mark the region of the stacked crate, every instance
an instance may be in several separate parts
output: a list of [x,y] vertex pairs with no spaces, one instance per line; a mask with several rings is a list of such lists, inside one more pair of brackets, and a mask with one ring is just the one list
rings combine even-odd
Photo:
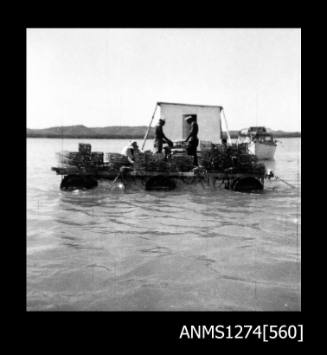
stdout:
[[236,166],[238,171],[241,172],[245,172],[252,173],[256,167],[257,163],[257,158],[255,155],[247,154],[238,154],[236,163],[237,162]]
[[102,152],[92,152],[91,155],[91,161],[95,163],[102,164],[103,164],[104,160],[104,153]]
[[78,167],[86,167],[92,165],[91,156],[89,155],[84,156],[84,155],[78,152],[68,152],[65,151],[57,153],[57,160],[60,166],[63,167],[69,167],[73,166]]
[[172,159],[172,157],[170,157],[167,162],[169,171],[171,172],[175,172],[178,171],[177,165],[175,160]]
[[255,155],[249,154],[238,154],[237,159],[239,165],[246,166],[251,166],[253,162],[254,163],[257,162],[257,157]]
[[80,156],[79,156],[81,161],[80,166],[86,167],[91,166],[92,166],[91,159],[91,144],[87,143],[79,143],[79,152]]
[[59,163],[62,167],[73,167],[71,166],[80,167],[93,168],[103,166],[103,152],[91,152],[91,144],[79,143],[79,151],[77,152],[64,151],[57,153],[57,159]]
[[204,167],[205,169],[219,171],[224,169],[227,164],[228,166],[227,156],[226,152],[216,147],[212,149],[205,151],[202,152],[200,157],[199,160],[200,165]]
[[218,171],[220,171],[226,168],[230,163],[230,162],[227,155],[225,150],[222,150],[218,148],[216,148],[212,150],[212,158],[211,162],[213,170]]
[[79,153],[81,153],[81,155],[88,156],[92,155],[91,154],[91,144],[85,143],[79,143]]
[[181,172],[187,172],[192,170],[194,166],[193,165],[193,160],[194,160],[193,156],[190,156],[186,154],[180,153],[176,154],[173,154],[170,161],[171,169]]
[[162,153],[154,153],[156,154],[148,155],[146,158],[146,170],[149,171],[155,171],[159,172],[160,171],[164,172],[169,171],[169,165],[165,158],[165,155]]
[[82,157],[80,153],[78,152],[63,151],[61,152],[56,153],[58,164],[62,167],[77,166],[83,163]]
[[246,143],[242,143],[238,144],[238,153],[240,154],[244,154],[248,153],[248,144]]
[[174,141],[173,144],[173,148],[176,149],[184,149],[185,151],[186,147],[187,149],[188,143],[184,141]]
[[174,148],[172,149],[171,150],[171,154],[186,154],[186,147],[185,149],[183,148]]
[[233,144],[229,146],[220,145],[216,145],[210,150],[202,151],[199,161],[202,166],[208,170],[218,171],[222,171],[231,167],[235,168],[239,171],[246,172],[250,172],[254,163],[256,162],[256,157],[248,153],[246,146]]
[[233,156],[237,156],[239,152],[238,150],[238,146],[236,144],[232,144],[232,145],[227,146],[226,151],[228,155]]
[[257,174],[264,175],[266,173],[266,169],[264,164],[260,163],[254,163],[252,167],[252,169],[251,169],[253,174]]
[[106,161],[108,161],[109,168],[113,169],[118,171],[122,166],[130,166],[131,164],[126,156],[122,154],[118,153],[106,153]]
[[[255,155],[249,154],[246,145],[238,145],[234,144],[229,146],[219,145],[213,145],[211,149],[202,150],[198,155],[200,166],[204,167],[208,171],[219,171],[221,172],[229,168],[233,168],[233,171],[243,173],[248,173],[265,174],[265,166],[257,163],[258,159]],[[188,171],[192,169],[193,161],[193,157],[181,154],[173,154],[172,160],[175,164],[177,171]],[[185,159],[189,159],[189,165],[185,167]]]
[[200,143],[200,150],[202,151],[207,150],[211,150],[213,147],[213,143],[210,141],[205,141],[201,140]]
[[210,151],[203,151],[199,157],[199,163],[201,167],[202,165],[205,169],[209,170],[212,170],[212,161],[211,163],[212,156],[212,152]]
[[139,171],[145,171],[147,166],[146,163],[147,155],[144,153],[140,152],[135,154],[134,153],[135,158],[134,162],[135,160],[134,166],[135,170]]

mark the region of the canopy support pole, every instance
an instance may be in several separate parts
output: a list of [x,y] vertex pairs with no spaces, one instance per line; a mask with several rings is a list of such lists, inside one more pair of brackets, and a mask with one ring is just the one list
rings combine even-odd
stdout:
[[227,120],[225,114],[224,109],[220,110],[222,111],[223,115],[226,128],[227,138],[228,145],[229,144],[231,144],[231,139],[228,128]]
[[144,139],[141,150],[143,151],[145,144],[145,143],[147,139],[148,133],[149,133],[152,122],[156,113],[157,107],[158,107],[158,103],[156,103],[154,112],[153,113],[150,123],[145,134]]

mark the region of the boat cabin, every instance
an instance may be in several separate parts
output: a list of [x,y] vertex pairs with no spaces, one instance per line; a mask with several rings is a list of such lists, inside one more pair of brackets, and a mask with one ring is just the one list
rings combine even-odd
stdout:
[[270,133],[269,133],[265,127],[264,127],[258,126],[260,127],[250,127],[239,131],[238,142],[239,143],[248,143],[251,141],[262,143],[274,143],[274,136]]
[[253,127],[249,127],[248,131],[250,135],[251,134],[262,134],[267,133],[267,131],[265,127],[261,126],[257,126]]
[[239,130],[239,135],[242,136],[251,136],[262,135],[266,135],[268,133],[265,127],[258,126],[260,127],[251,127],[243,129],[240,132]]

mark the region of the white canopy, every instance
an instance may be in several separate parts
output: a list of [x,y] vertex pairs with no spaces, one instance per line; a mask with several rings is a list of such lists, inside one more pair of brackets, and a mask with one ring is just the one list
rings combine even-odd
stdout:
[[166,123],[164,127],[164,131],[166,136],[173,141],[184,140],[187,136],[190,129],[189,124],[185,121],[185,117],[192,115],[195,115],[199,128],[199,132],[198,134],[199,140],[206,141],[210,141],[214,143],[221,143],[221,132],[222,134],[221,118],[222,106],[204,105],[184,104],[178,103],[158,102],[160,109],[160,117],[165,119]]

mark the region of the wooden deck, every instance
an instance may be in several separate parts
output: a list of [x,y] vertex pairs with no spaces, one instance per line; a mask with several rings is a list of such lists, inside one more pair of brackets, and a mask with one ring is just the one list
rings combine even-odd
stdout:
[[[201,177],[205,178],[206,176],[220,180],[223,180],[227,178],[231,178],[236,179],[236,178],[253,177],[259,179],[259,180],[264,179],[264,174],[242,173],[238,173],[215,171],[210,171],[205,175],[200,175],[193,172],[180,172],[158,171],[132,171],[127,173],[126,172],[126,176],[143,178],[146,177],[163,176],[175,178],[192,177]],[[51,170],[55,171],[59,175],[87,175],[92,176],[97,178],[101,178],[114,179],[120,172],[114,172],[107,169],[86,169],[74,167],[65,168],[59,167],[52,167]]]

